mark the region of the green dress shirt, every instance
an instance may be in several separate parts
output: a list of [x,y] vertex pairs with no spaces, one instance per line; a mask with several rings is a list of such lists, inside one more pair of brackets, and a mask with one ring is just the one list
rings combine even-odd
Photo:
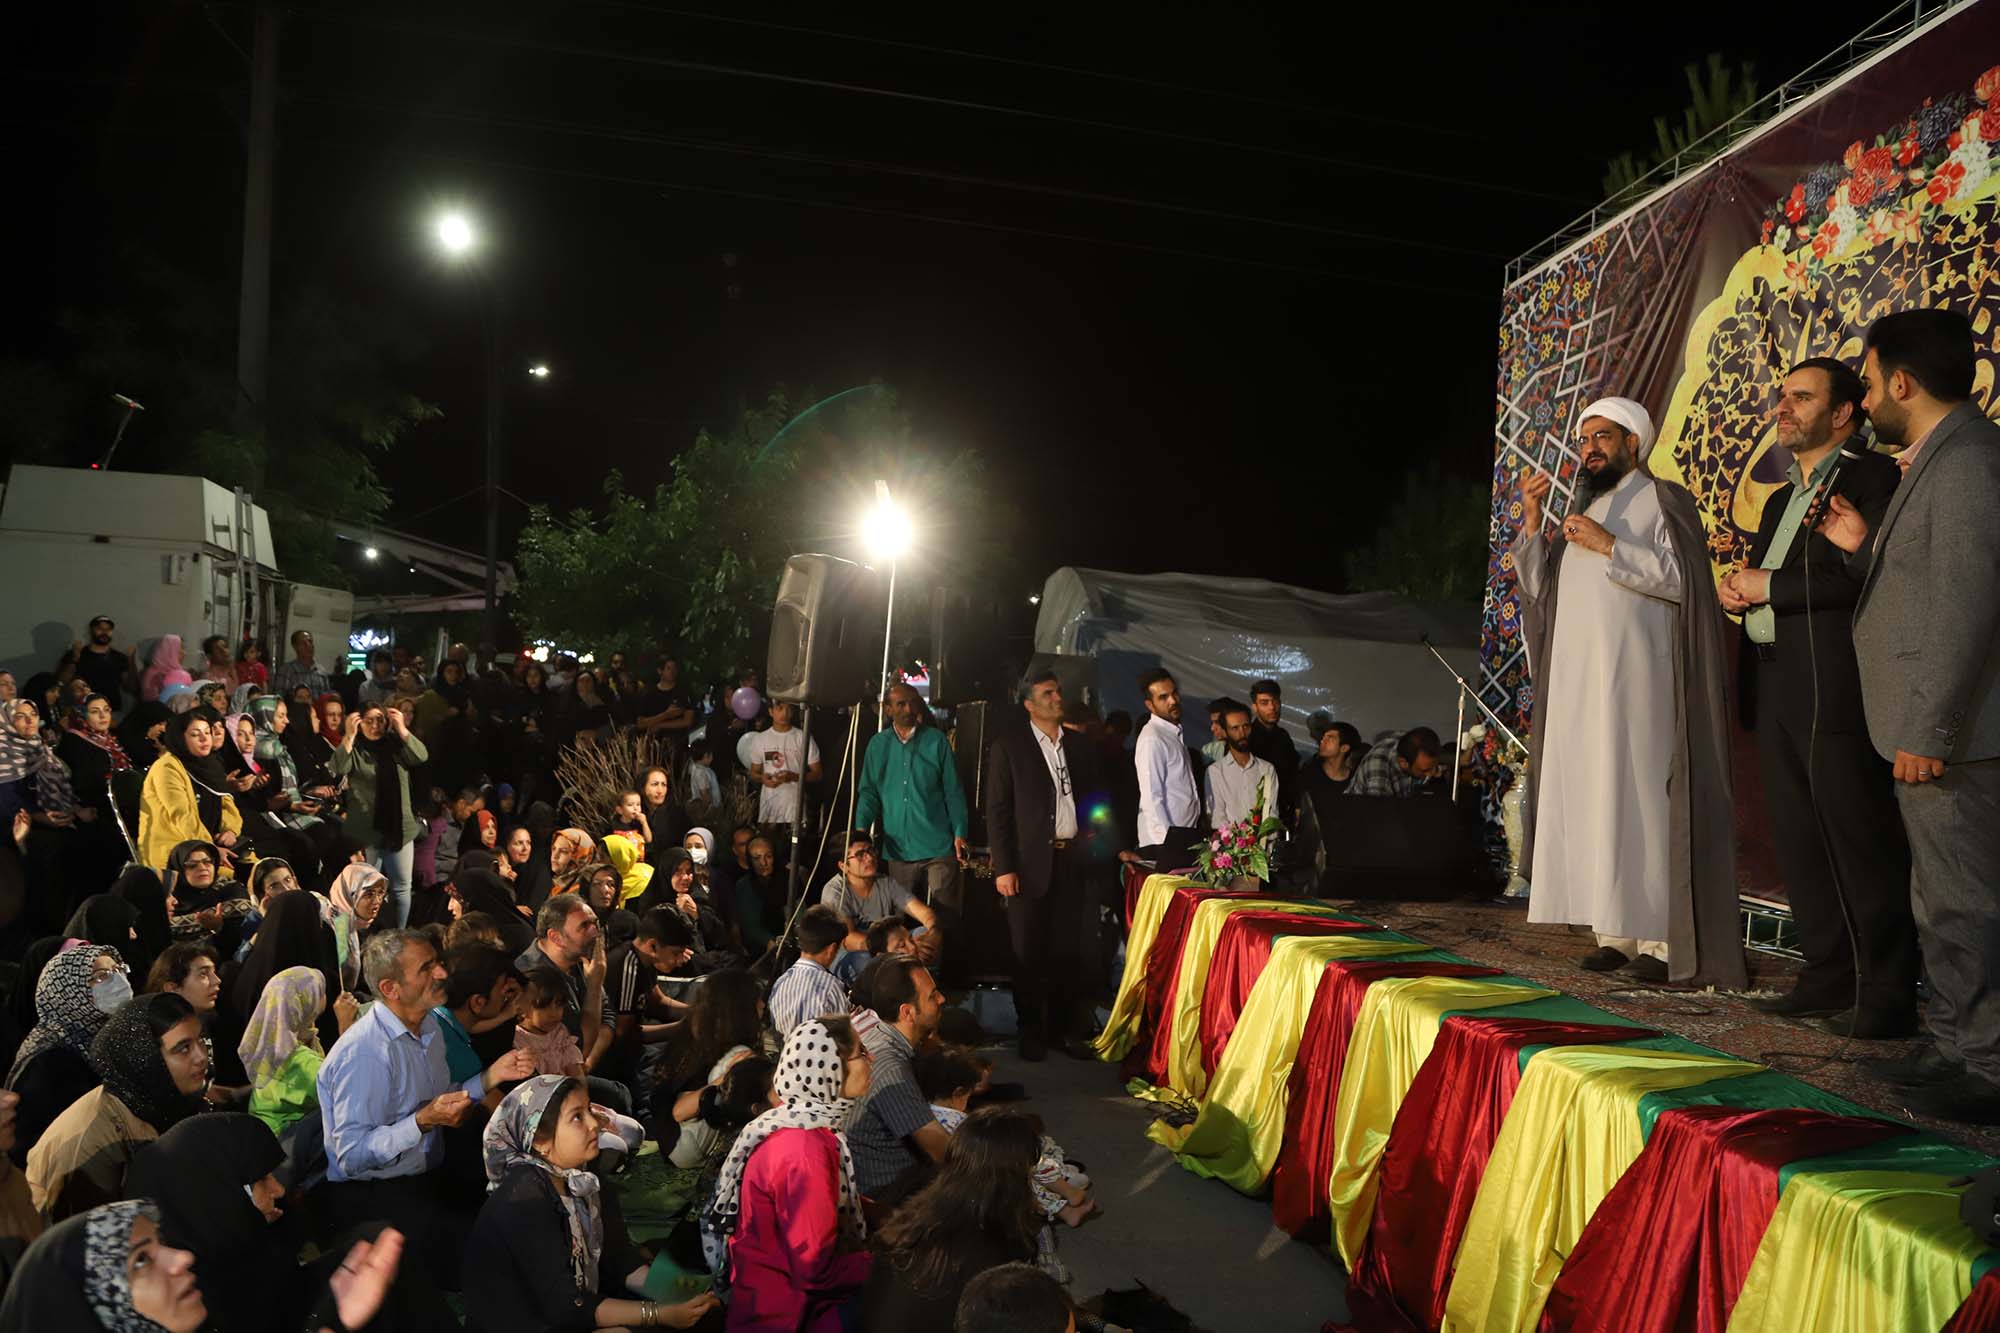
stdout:
[[855,829],[868,829],[879,819],[883,833],[881,850],[890,861],[919,861],[953,854],[953,838],[967,836],[968,811],[951,747],[937,727],[919,726],[906,742],[889,726],[872,738],[865,751],[854,819]]
[[[1759,568],[1775,571],[1783,567],[1793,541],[1799,534],[1805,515],[1819,487],[1840,458],[1838,450],[1830,450],[1815,468],[1809,481],[1803,479],[1796,459],[1789,465],[1787,475],[1793,488],[1777,530]],[[1745,611],[1744,624],[1749,638],[1755,643],[1770,644],[1775,643],[1775,616],[1768,602]]]

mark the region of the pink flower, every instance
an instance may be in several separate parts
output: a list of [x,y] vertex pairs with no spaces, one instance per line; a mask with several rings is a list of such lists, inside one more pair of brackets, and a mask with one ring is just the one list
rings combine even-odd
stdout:
[[1213,865],[1219,869],[1230,869],[1233,865],[1233,858],[1228,852],[1216,854],[1213,860]]

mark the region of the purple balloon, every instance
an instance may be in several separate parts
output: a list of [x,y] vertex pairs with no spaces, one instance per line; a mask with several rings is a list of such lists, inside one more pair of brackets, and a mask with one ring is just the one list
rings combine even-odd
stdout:
[[730,709],[735,716],[746,721],[755,718],[761,710],[762,698],[755,688],[748,686],[741,686],[731,694],[729,701]]

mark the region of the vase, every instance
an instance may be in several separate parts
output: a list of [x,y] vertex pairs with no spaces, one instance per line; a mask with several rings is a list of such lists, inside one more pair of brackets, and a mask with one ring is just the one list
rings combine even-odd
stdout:
[[1512,783],[1500,799],[1503,831],[1508,849],[1508,882],[1503,895],[1510,897],[1524,897],[1528,891],[1528,882],[1523,874],[1522,855],[1525,832],[1523,809],[1527,791],[1527,767],[1525,763],[1517,769]]

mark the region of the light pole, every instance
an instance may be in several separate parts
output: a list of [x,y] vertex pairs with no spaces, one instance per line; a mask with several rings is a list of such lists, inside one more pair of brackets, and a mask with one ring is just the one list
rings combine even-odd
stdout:
[[882,729],[889,683],[888,670],[893,628],[894,599],[898,560],[909,548],[913,531],[908,516],[891,498],[886,481],[878,479],[875,483],[876,504],[863,524],[863,537],[872,558],[889,561],[889,578],[876,732]]
[[437,217],[434,234],[441,250],[449,259],[469,266],[481,290],[487,338],[485,447],[485,539],[484,606],[481,657],[489,665],[495,658],[499,636],[499,617],[497,588],[501,411],[499,300],[491,278],[472,260],[480,239],[471,219],[462,212],[450,211]]

